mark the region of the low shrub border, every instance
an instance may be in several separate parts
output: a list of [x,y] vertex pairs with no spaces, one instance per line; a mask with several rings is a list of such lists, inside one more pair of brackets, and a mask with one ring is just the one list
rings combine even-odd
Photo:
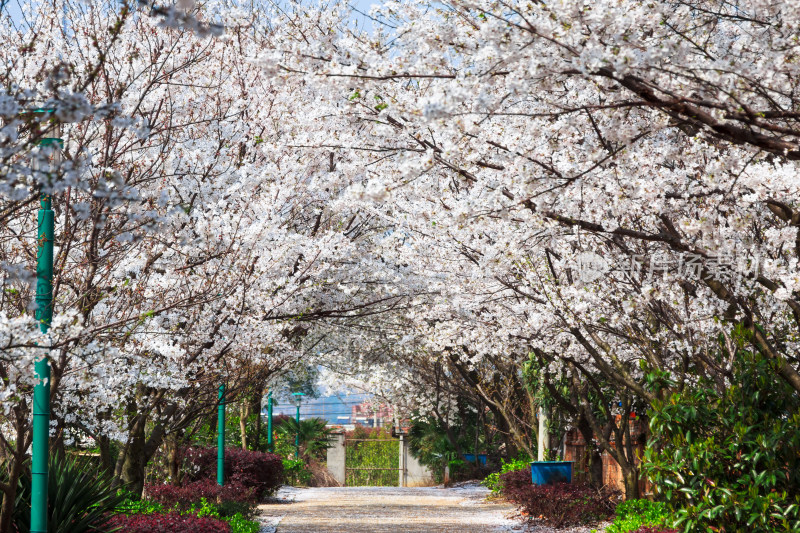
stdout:
[[502,460],[501,471],[489,474],[481,483],[495,494],[499,494],[502,490],[502,486],[501,477],[503,474],[520,471],[527,471],[528,475],[527,476],[528,481],[531,481],[530,468],[530,459],[527,457],[522,457],[508,461]]
[[[253,489],[256,498],[260,500],[273,494],[282,485],[284,478],[284,467],[281,457],[275,454],[256,451],[247,451],[237,448],[226,448],[225,453],[225,461],[224,465],[226,485],[238,485]],[[186,449],[184,456],[188,470],[183,484],[204,480],[212,480],[216,478],[217,458],[217,449],[213,447],[194,447]]]
[[554,528],[593,524],[608,518],[613,514],[615,493],[595,489],[587,484],[575,484],[561,483],[539,486],[531,484],[529,476],[526,483],[521,482],[522,476],[519,471],[505,474],[500,478],[503,484],[503,496],[521,507],[531,520],[539,519],[545,524]]
[[531,469],[529,465],[525,468],[520,470],[514,470],[503,473],[499,476],[498,486],[500,491],[504,494],[508,491],[514,491],[532,486]]
[[221,486],[209,479],[203,479],[178,486],[167,484],[149,484],[145,486],[145,496],[147,500],[156,502],[168,508],[174,508],[181,511],[186,511],[192,503],[199,502],[202,498],[219,503],[233,503],[245,506],[256,506],[255,488],[245,486],[239,482],[232,482]]
[[109,522],[109,530],[116,530],[122,533],[232,533],[231,526],[225,521],[210,517],[200,517],[189,514],[183,515],[177,512],[172,512],[165,514],[160,513],[127,515],[121,514],[113,516]]
[[[164,531],[172,531],[172,527],[176,532],[191,531],[207,531],[214,532],[218,530],[209,522],[194,522],[192,518],[214,519],[221,521],[227,525],[226,533],[258,533],[260,526],[257,522],[250,520],[255,513],[255,506],[251,503],[243,503],[229,502],[213,503],[201,496],[196,502],[180,501],[170,507],[151,500],[128,500],[116,509],[114,527],[120,527],[119,533],[146,531],[160,532],[162,526],[169,527]],[[188,517],[183,521],[178,521],[173,515]]]

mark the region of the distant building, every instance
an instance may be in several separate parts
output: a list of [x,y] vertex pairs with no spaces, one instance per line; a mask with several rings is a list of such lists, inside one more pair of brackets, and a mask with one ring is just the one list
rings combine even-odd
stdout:
[[391,427],[393,420],[393,410],[390,406],[383,404],[376,406],[368,402],[364,402],[351,407],[350,424],[359,425],[369,427]]

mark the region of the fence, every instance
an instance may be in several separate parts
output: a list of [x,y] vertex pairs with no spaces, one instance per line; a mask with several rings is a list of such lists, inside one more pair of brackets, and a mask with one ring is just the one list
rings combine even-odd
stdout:
[[388,439],[363,439],[347,438],[342,431],[333,435],[332,442],[327,455],[327,468],[336,481],[345,486],[425,486],[434,485],[431,473],[412,456],[409,450],[408,443],[403,437]]

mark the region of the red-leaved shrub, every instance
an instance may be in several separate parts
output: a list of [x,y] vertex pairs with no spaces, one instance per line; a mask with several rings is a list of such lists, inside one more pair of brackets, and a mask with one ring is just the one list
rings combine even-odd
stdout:
[[500,475],[500,484],[504,491],[506,489],[515,490],[524,487],[531,486],[532,484],[531,468],[529,467],[526,469],[506,472]]
[[233,482],[227,483],[223,486],[219,486],[216,481],[209,479],[199,479],[201,480],[186,483],[182,486],[176,486],[168,484],[149,484],[145,486],[145,497],[150,500],[155,501],[169,508],[176,507],[181,510],[187,510],[191,504],[199,502],[202,497],[211,502],[234,502],[254,505],[256,501],[254,488],[245,486],[239,482]]
[[510,500],[520,506],[530,519],[540,519],[547,525],[554,527],[561,527],[591,524],[607,518],[612,515],[615,508],[612,498],[617,494],[606,491],[599,491],[586,484],[578,484],[560,483],[539,486],[531,484],[529,476],[527,484],[516,484],[517,479],[513,477],[503,485],[503,495]]
[[138,514],[129,516],[122,514],[113,516],[108,524],[108,530],[124,533],[231,533],[231,526],[226,521],[208,517],[198,517],[194,515],[181,515],[177,513],[160,514],[156,513],[146,515]]
[[[225,452],[225,484],[237,485],[253,489],[256,498],[261,499],[270,495],[278,489],[283,481],[283,466],[281,458],[274,454],[256,451],[247,451],[236,448],[227,448]],[[216,479],[217,450],[213,447],[193,447],[186,450],[185,456],[188,466],[187,481],[192,482],[204,479]]]
[[664,526],[643,526],[632,533],[678,533],[677,529],[662,527]]

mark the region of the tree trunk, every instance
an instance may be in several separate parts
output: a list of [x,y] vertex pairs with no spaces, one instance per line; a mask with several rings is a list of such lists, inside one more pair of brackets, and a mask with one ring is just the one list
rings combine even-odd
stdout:
[[539,406],[539,417],[538,419],[539,429],[537,437],[537,461],[545,461],[549,460],[550,440],[549,426],[550,416],[549,409]]
[[591,426],[584,416],[581,414],[578,419],[576,426],[578,430],[581,434],[586,444],[584,455],[585,468],[591,484],[596,487],[603,487],[603,473],[602,456],[594,442],[594,432]]
[[15,509],[15,502],[17,491],[18,482],[22,471],[22,465],[18,458],[11,459],[12,463],[8,473],[8,484],[3,487],[3,496],[2,507],[0,507],[0,533],[13,533],[15,530],[13,523],[13,516]]
[[640,498],[639,483],[639,475],[638,468],[633,466],[621,464],[625,491],[625,500],[636,499]]
[[12,533],[12,519],[14,511],[16,492],[16,483],[7,487],[6,487],[3,493],[2,507],[0,509],[0,533]]
[[[7,469],[8,477],[5,483],[0,483],[3,494],[2,506],[0,506],[0,533],[13,533],[16,529],[13,523],[13,516],[15,509],[15,502],[19,480],[23,472],[23,467],[27,450],[32,442],[32,434],[29,430],[31,429],[28,420],[30,412],[26,407],[25,401],[14,407],[15,439],[13,450],[6,448],[3,455],[7,464],[3,466]],[[10,446],[8,442],[4,440],[5,444]]]
[[601,487],[604,485],[603,478],[603,464],[602,455],[594,445],[589,446],[591,447],[587,447],[587,467],[590,474],[590,483],[596,487]]
[[247,399],[243,398],[240,402],[239,407],[239,421],[241,444],[243,450],[246,451],[248,450],[247,441],[247,420],[249,417],[250,405]]
[[173,436],[169,441],[169,478],[173,485],[178,486],[180,485],[180,444],[177,436]]
[[255,424],[255,432],[253,442],[253,449],[259,451],[260,451],[260,445],[262,426],[262,413],[261,415],[262,405],[263,389],[258,389],[257,396],[254,400],[253,405],[254,410],[257,414]]
[[145,430],[144,417],[140,416],[134,425],[130,437],[130,443],[124,451],[124,458],[122,464],[121,475],[121,479],[125,488],[136,495],[141,496],[143,491],[145,472]]
[[99,435],[95,437],[99,449],[102,469],[109,475],[113,474],[114,468],[111,452],[111,441],[106,435]]

